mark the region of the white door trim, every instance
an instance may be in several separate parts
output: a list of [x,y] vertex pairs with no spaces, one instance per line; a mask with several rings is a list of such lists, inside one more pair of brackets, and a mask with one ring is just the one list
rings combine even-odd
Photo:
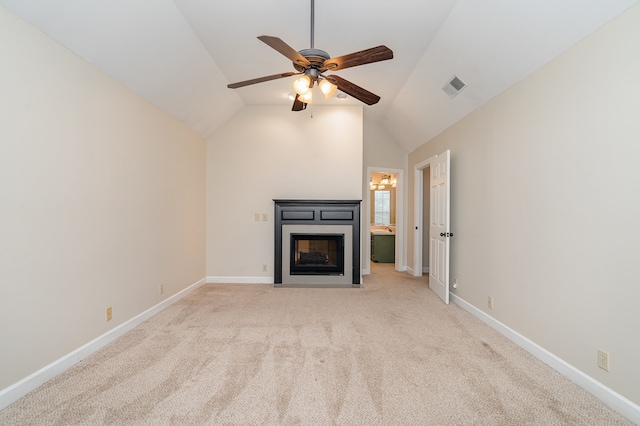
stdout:
[[433,156],[415,165],[414,170],[414,252],[413,275],[417,277],[422,276],[423,272],[422,260],[423,248],[422,228],[423,226],[423,178],[424,169],[428,167],[436,160],[437,156]]

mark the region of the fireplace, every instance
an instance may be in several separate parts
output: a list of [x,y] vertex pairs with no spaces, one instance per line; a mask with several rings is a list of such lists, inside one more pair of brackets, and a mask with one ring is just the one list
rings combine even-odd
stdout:
[[290,233],[290,275],[344,275],[344,234],[308,234]]
[[276,287],[289,286],[309,286],[360,287],[360,201],[342,200],[275,200],[275,217],[274,283]]

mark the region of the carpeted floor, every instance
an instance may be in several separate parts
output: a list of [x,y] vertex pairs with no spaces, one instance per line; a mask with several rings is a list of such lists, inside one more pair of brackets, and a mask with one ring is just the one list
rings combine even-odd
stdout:
[[275,289],[268,285],[205,285],[61,375],[0,412],[0,425],[81,425],[104,424],[133,425],[205,424],[246,425],[524,425],[621,425],[632,424],[575,385],[455,305],[445,305],[427,288],[426,277],[421,279],[393,271],[393,265],[372,265],[372,274],[365,277],[363,289],[292,288]]

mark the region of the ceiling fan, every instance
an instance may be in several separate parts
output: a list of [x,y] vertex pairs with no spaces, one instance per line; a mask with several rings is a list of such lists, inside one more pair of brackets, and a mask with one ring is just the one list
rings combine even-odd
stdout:
[[369,91],[334,74],[328,75],[323,74],[328,71],[335,71],[351,67],[392,59],[394,53],[387,47],[382,45],[342,56],[333,58],[325,51],[314,48],[314,0],[311,0],[311,33],[310,48],[297,51],[291,47],[278,37],[264,35],[257,38],[292,61],[294,69],[298,72],[286,72],[257,78],[230,84],[226,87],[233,89],[264,82],[296,75],[302,75],[292,83],[296,95],[293,104],[292,111],[300,111],[305,109],[312,100],[312,91],[314,84],[318,86],[327,100],[338,89],[370,106],[380,101],[380,97]]

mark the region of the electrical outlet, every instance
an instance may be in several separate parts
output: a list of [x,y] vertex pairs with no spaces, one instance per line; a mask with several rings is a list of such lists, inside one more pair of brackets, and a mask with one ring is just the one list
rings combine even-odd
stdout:
[[490,296],[488,296],[488,307],[489,309],[493,309],[493,298]]
[[263,264],[262,267],[262,272],[268,272],[268,266],[267,264]]
[[457,279],[454,279],[453,284],[453,288],[456,289],[458,285]]
[[267,213],[263,213],[262,216],[262,221],[268,221],[268,215]]
[[159,290],[160,294],[163,294],[164,292],[164,288],[163,284],[160,284]]
[[609,371],[609,354],[599,349],[598,352],[598,366],[606,371]]
[[254,220],[256,221],[260,221],[260,213],[255,213],[254,216]]
[[106,321],[110,321],[112,318],[112,307],[107,307],[106,310]]

